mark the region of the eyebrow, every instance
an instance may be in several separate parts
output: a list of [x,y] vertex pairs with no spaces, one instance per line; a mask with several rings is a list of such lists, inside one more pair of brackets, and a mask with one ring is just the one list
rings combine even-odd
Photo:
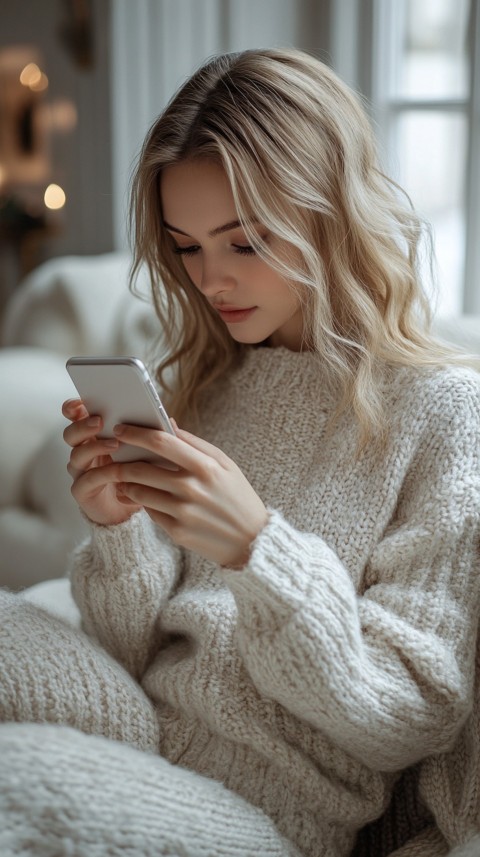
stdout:
[[[239,220],[233,220],[221,226],[215,228],[208,233],[209,237],[214,237],[220,234],[237,228],[242,225]],[[187,233],[180,229],[171,225],[164,221],[163,225],[167,230],[172,231],[187,237],[191,237]]]

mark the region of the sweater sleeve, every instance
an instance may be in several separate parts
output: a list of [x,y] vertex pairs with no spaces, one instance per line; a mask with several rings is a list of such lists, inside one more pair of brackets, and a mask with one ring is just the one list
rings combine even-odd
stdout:
[[165,536],[159,537],[151,520],[143,510],[135,514],[127,522],[113,526],[92,525],[91,537],[78,547],[73,554],[69,571],[73,596],[80,610],[84,630],[96,640],[139,681],[160,643],[159,617],[162,607],[172,593],[179,575],[181,564],[181,551]]
[[374,547],[365,570],[366,587],[361,595],[356,592],[348,570],[320,535],[297,531],[276,510],[270,510],[269,521],[255,541],[248,565],[242,571],[224,570],[224,576],[235,597],[238,610],[237,641],[244,663],[259,691],[328,736],[336,744],[371,768],[386,771],[398,770],[452,746],[472,704],[475,645],[479,613],[480,407],[478,386],[474,382],[443,411],[437,403],[400,492],[396,511],[380,542]]

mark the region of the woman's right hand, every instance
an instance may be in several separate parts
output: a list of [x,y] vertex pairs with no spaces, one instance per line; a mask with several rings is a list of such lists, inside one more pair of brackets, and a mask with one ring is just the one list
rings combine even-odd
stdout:
[[[80,399],[68,399],[62,406],[62,414],[71,421],[63,433],[64,440],[72,449],[67,469],[73,480],[71,489],[73,497],[86,516],[93,522],[104,525],[111,525],[121,523],[129,519],[141,507],[124,499],[121,503],[117,498],[117,482],[120,478],[115,479],[115,469],[110,453],[120,445],[119,440],[98,438],[97,433],[101,430],[102,422],[100,417],[90,416]],[[91,469],[103,469],[105,473],[105,481],[99,487],[97,478],[92,488],[88,475]]]

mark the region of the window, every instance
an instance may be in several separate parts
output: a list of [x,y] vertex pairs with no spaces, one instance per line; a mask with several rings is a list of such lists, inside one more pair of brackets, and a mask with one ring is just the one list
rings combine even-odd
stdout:
[[438,314],[480,313],[480,55],[480,0],[373,0],[371,27],[372,51],[371,98],[390,174],[406,189],[418,211],[426,217],[433,227],[439,292]]

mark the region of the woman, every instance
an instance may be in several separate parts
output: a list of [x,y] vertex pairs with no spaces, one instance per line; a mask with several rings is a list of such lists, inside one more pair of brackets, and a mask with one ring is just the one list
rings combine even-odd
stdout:
[[[351,855],[359,829],[383,813],[401,772],[432,759],[449,761],[473,706],[478,603],[480,383],[463,356],[435,341],[428,331],[428,308],[417,269],[421,222],[378,167],[369,124],[355,96],[320,61],[294,50],[254,50],[213,59],[187,82],[148,133],[133,182],[134,276],[142,264],[149,269],[159,321],[168,338],[169,355],[158,368],[158,380],[169,412],[182,427],[175,436],[132,426],[117,426],[116,439],[98,439],[101,420],[78,401],[64,403],[74,497],[91,523],[92,537],[76,551],[69,575],[86,634],[75,633],[17,602],[7,616],[18,615],[25,644],[45,660],[39,681],[23,695],[9,694],[5,719],[68,724],[72,729],[38,726],[48,749],[35,755],[36,782],[51,783],[56,775],[40,765],[47,752],[61,754],[93,793],[93,821],[86,822],[77,775],[68,774],[68,796],[53,820],[56,838],[77,836],[79,853],[116,853],[133,839],[137,854],[300,854],[309,857]],[[472,836],[475,810],[468,804],[463,824],[447,834],[449,805],[432,797],[428,776],[420,774],[421,796],[409,829],[400,824],[392,848],[417,837],[401,854],[441,854]],[[109,455],[122,441],[159,454],[177,467],[170,471],[142,461],[119,465]],[[108,841],[109,852],[87,849],[85,828]],[[23,675],[16,641],[9,675]],[[10,726],[10,738],[31,736],[33,727]],[[30,826],[45,835],[39,811]],[[127,771],[128,790],[119,784],[120,771]]]

